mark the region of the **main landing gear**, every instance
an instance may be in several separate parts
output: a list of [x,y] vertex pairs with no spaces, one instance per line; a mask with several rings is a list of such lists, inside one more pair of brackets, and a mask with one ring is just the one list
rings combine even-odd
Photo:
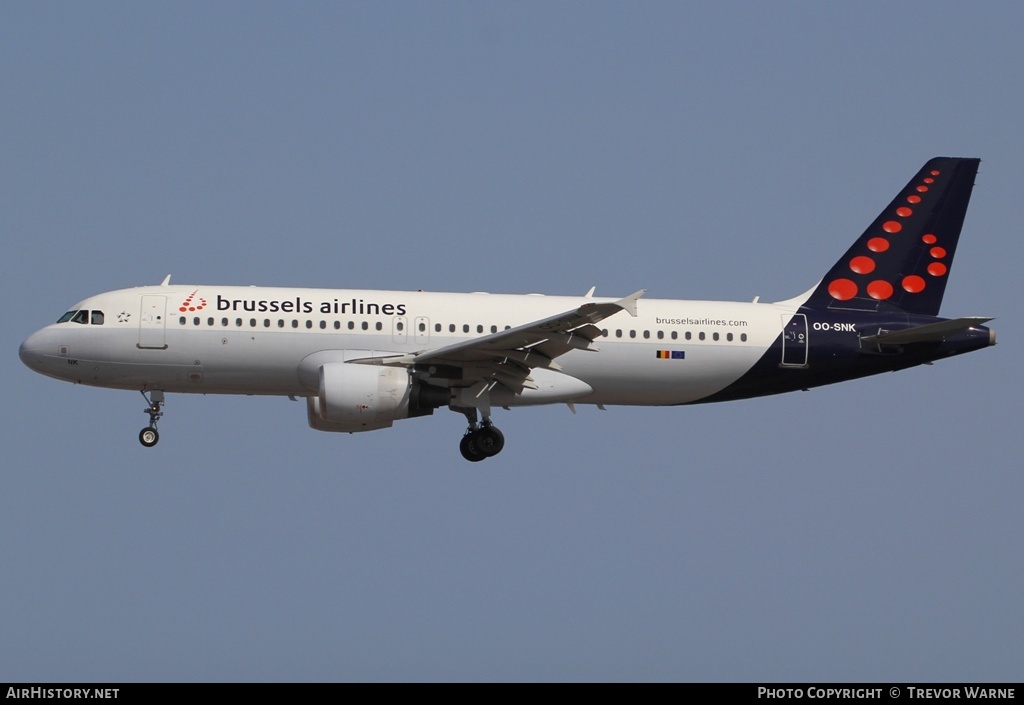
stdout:
[[149,414],[150,421],[149,425],[141,430],[139,434],[140,443],[147,448],[156,445],[159,439],[159,434],[156,427],[158,419],[163,415],[162,408],[164,401],[164,392],[157,390],[152,390],[147,397],[145,390],[141,392],[146,399],[149,405],[144,411]]
[[501,431],[493,425],[489,417],[484,417],[482,422],[478,425],[476,419],[476,409],[463,411],[469,420],[469,426],[459,445],[460,451],[463,457],[470,462],[478,462],[498,454],[504,448],[504,437]]

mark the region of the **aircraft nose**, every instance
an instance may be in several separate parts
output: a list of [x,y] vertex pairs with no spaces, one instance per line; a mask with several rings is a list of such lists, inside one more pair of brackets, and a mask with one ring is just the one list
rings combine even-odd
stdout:
[[45,355],[44,350],[43,331],[37,331],[24,340],[21,344],[19,350],[19,357],[24,364],[31,369],[38,371],[42,368]]

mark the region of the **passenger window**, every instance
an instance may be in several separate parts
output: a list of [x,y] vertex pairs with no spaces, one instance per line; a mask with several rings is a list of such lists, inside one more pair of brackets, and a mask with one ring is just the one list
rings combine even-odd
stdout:
[[664,339],[664,331],[659,330],[658,332],[657,330],[657,337],[659,340]]
[[463,332],[465,333],[469,333],[470,328],[468,324],[464,324],[463,327]]
[[327,328],[327,322],[323,320],[321,320],[320,323],[320,328],[323,330]]
[[362,330],[368,330],[368,322],[364,321],[363,321],[361,325]]
[[643,331],[643,335],[644,339],[649,339],[650,337],[650,333],[648,330],[644,330],[646,331]]
[[676,331],[672,331],[671,334],[671,339],[673,340],[677,340],[678,336],[678,332]]
[[692,338],[692,332],[688,331],[685,334],[685,339],[687,340],[691,340]]
[[102,311],[92,311],[91,316],[91,325],[104,325],[104,315]]
[[728,333],[727,336],[727,341],[732,342],[734,337],[732,333]]
[[396,330],[400,332],[404,330],[404,324],[400,321],[399,320],[396,324]]
[[701,341],[705,340],[706,336],[704,332],[700,332],[699,334],[699,338]]
[[746,342],[747,340],[747,334],[743,333],[740,338],[741,342]]
[[354,330],[355,328],[355,322],[350,320],[348,323],[348,329],[350,330]]
[[630,330],[629,335],[629,336],[631,339],[635,339],[636,337],[636,331],[634,330]]
[[382,327],[382,322],[379,322],[379,321],[375,324],[375,328],[377,331],[381,331],[383,326]]
[[439,332],[438,333],[442,331],[442,326],[440,323],[436,323],[438,324],[435,324],[435,332]]
[[719,333],[718,332],[714,332],[713,335],[713,339],[714,341],[718,341],[720,337]]
[[483,333],[484,329],[483,326],[478,324],[477,327],[477,333]]
[[201,319],[198,317],[194,317],[193,321],[193,325],[197,326],[198,327],[201,323]]
[[490,332],[492,333],[496,333],[497,331],[497,327],[496,325],[492,325],[490,328]]

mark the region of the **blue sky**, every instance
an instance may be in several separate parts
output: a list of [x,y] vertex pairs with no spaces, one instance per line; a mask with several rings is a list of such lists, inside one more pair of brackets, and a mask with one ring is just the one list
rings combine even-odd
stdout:
[[[33,3],[0,4],[0,223],[6,244],[5,400],[0,481],[0,681],[255,680],[1020,680],[1024,653],[1021,437],[1019,182],[1023,8],[1015,4],[745,2]],[[281,399],[169,396],[159,447],[143,450],[135,436],[146,420],[139,395],[56,383],[31,372],[16,358],[19,341],[89,294],[173,278],[177,282],[567,294],[625,295],[642,287],[658,298],[784,299],[811,287],[926,160],[941,155],[983,158],[942,314],[996,316],[999,346],[931,366],[787,396],[688,408],[517,409],[496,418],[509,442],[500,457],[472,466],[457,454],[463,419],[444,410],[381,432],[347,436],[310,431],[302,405]]]

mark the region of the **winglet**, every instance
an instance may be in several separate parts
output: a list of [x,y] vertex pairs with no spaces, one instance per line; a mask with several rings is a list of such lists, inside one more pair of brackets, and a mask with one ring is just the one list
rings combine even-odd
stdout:
[[642,289],[616,302],[615,305],[629,313],[633,317],[637,317],[637,300],[643,296],[646,293],[647,289]]

